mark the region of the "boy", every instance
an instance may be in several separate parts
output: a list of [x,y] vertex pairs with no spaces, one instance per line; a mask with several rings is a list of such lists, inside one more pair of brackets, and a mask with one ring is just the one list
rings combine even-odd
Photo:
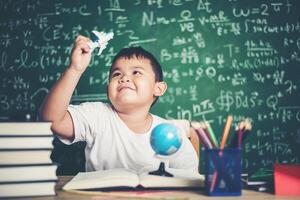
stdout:
[[[159,64],[152,54],[139,47],[125,48],[118,53],[113,61],[110,71],[108,87],[107,92],[111,105],[100,102],[95,102],[83,103],[77,106],[69,105],[72,94],[81,76],[87,67],[91,59],[91,50],[88,45],[90,39],[79,35],[76,40],[71,54],[70,65],[48,94],[41,108],[41,115],[44,120],[52,122],[52,130],[60,136],[61,140],[66,143],[81,141],[87,141],[85,152],[86,160],[86,171],[102,170],[116,168],[128,168],[139,172],[142,168],[157,169],[161,160],[156,158],[150,144],[150,134],[152,129],[157,125],[167,121],[159,117],[149,113],[151,105],[155,102],[158,97],[163,95],[167,88],[166,84],[162,79],[162,71]],[[198,160],[195,152],[187,137],[183,137],[183,144],[176,157],[172,157],[169,161],[169,167],[174,168],[180,168],[194,170],[198,170]]]

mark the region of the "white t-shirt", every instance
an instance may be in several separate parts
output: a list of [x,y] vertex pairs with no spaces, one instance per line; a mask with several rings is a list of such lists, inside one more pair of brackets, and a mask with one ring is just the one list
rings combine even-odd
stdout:
[[[112,105],[99,102],[88,102],[76,106],[71,105],[67,108],[73,120],[75,139],[71,142],[67,140],[61,139],[62,142],[69,144],[80,141],[86,141],[87,143],[85,148],[86,166],[86,171],[90,171],[103,170],[117,168],[125,168],[137,171],[147,168],[152,169],[157,169],[161,160],[156,157],[150,143],[150,134],[152,129],[157,125],[166,121],[166,120],[155,115],[152,115],[153,119],[151,128],[148,132],[141,134],[137,134],[130,130],[111,106]],[[195,151],[187,137],[183,136],[183,142],[181,148],[172,156],[168,159],[170,168],[177,168],[194,170],[198,170],[198,158]]]

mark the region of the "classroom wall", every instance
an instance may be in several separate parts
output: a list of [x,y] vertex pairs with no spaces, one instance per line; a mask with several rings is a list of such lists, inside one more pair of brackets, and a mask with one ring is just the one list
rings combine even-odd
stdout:
[[[94,55],[89,67],[81,79],[73,95],[72,103],[76,104],[86,101],[107,101],[106,90],[109,69],[113,57],[122,47],[140,45],[154,54],[158,59],[163,67],[165,79],[169,86],[167,93],[162,97],[152,111],[162,117],[195,120],[208,120],[216,133],[219,141],[226,118],[231,113],[234,117],[234,125],[247,116],[253,120],[253,129],[243,146],[243,171],[255,173],[269,173],[274,162],[300,163],[300,105],[299,100],[300,74],[300,30],[299,15],[300,0],[278,0],[274,1],[260,0],[224,0],[220,1],[206,0],[135,0],[68,1],[56,0],[51,1],[31,0],[0,0],[0,120],[36,120],[38,110],[43,99],[55,82],[61,75],[68,65],[70,52],[75,38],[80,34],[91,37],[91,30],[114,32],[115,36],[101,56]],[[234,134],[233,126],[230,134]]]

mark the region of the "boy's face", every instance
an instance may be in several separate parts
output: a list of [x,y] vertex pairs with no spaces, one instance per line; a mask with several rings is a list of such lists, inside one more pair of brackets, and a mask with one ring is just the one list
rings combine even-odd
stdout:
[[115,61],[112,67],[108,89],[108,96],[111,102],[115,108],[119,111],[133,106],[137,108],[140,106],[150,106],[154,100],[155,96],[161,96],[160,92],[160,88],[157,86],[162,82],[155,82],[155,75],[149,60],[144,58],[138,58],[134,57],[130,59],[122,57]]

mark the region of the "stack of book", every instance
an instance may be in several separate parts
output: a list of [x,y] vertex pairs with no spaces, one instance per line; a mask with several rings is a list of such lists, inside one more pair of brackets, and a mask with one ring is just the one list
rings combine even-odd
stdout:
[[56,172],[57,166],[53,164],[50,157],[53,146],[52,142],[53,140],[53,135],[51,129],[50,130],[51,123],[47,122],[1,122],[0,125],[0,198],[7,197],[36,196],[42,196],[55,195],[55,184],[57,179]]
[[247,175],[242,177],[243,188],[247,189],[254,190],[261,192],[268,192],[273,193],[274,191],[274,186],[273,188],[274,183],[272,174],[262,174],[259,176],[255,175],[249,176]]

